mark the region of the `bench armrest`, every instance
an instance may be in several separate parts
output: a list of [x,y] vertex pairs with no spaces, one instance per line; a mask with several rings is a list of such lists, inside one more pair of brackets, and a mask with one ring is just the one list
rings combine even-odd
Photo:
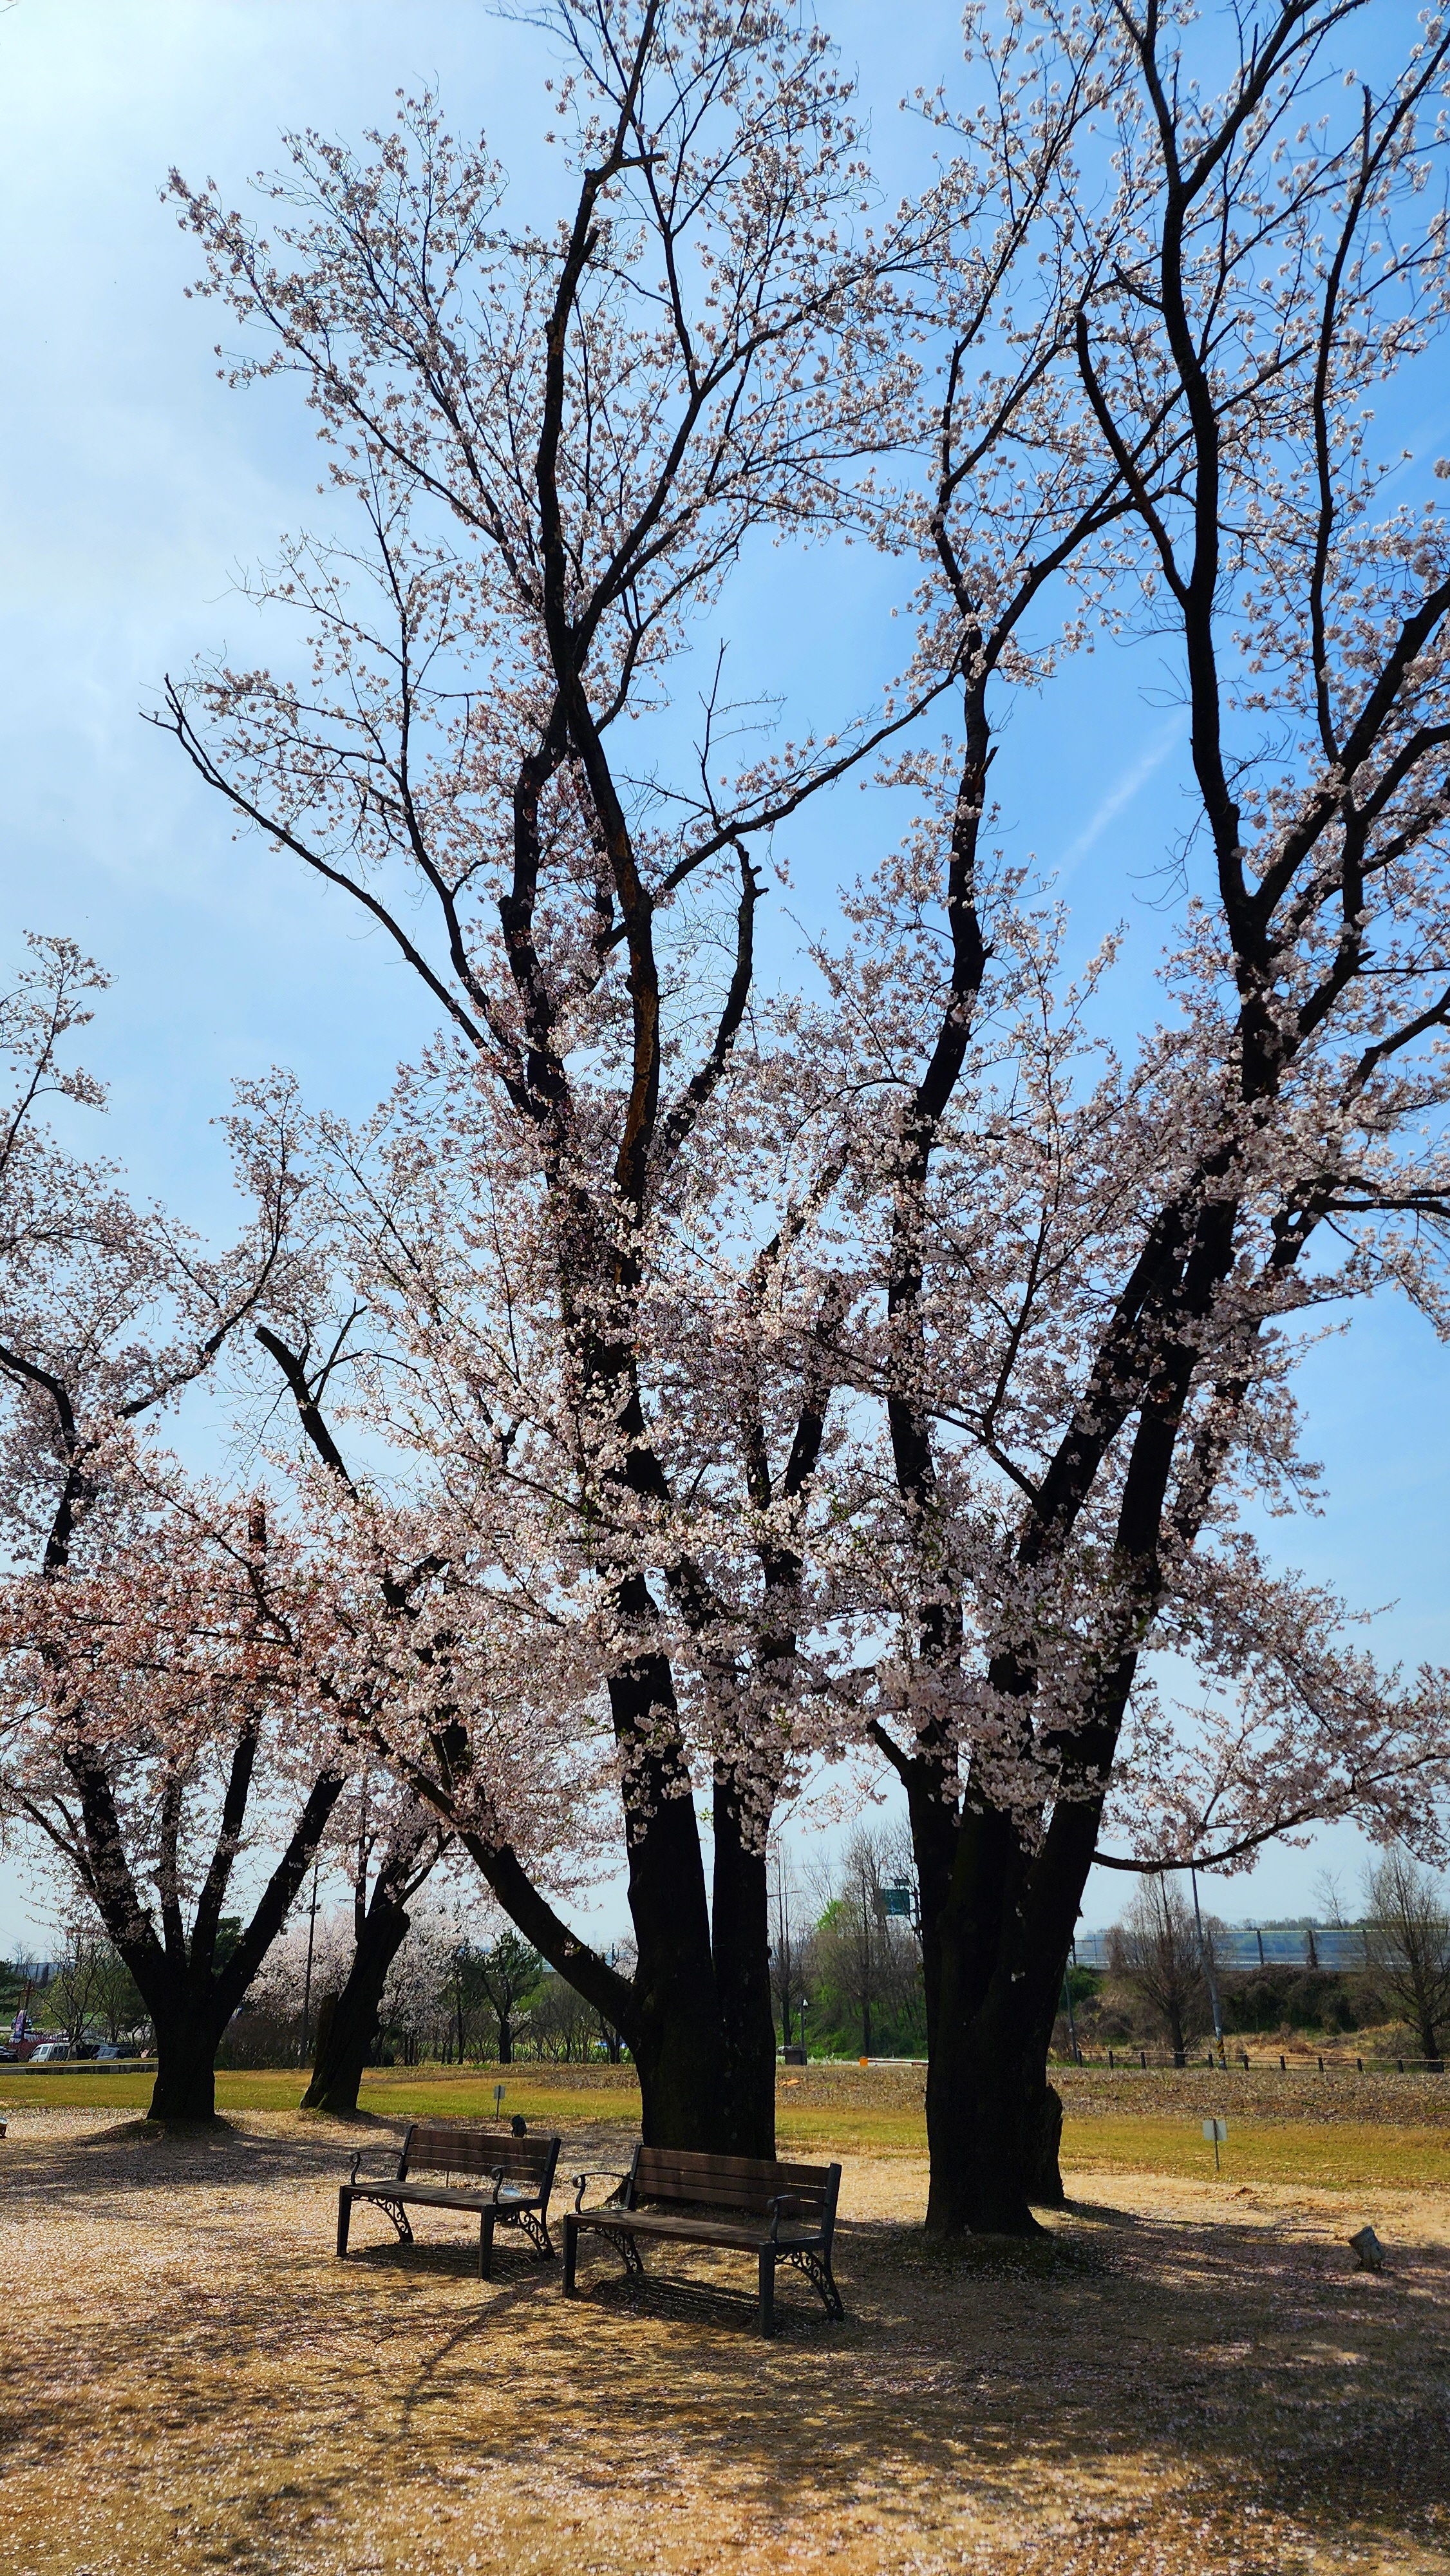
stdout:
[[803,2204],[797,2196],[792,2194],[783,2194],[774,2197],[767,2202],[767,2208],[771,2215],[771,2225],[770,2234],[772,2243],[777,2240],[782,2217],[800,2214]]
[[[574,2205],[576,2213],[582,2211],[584,2188],[590,2179],[610,2179],[618,2185],[628,2183],[630,2176],[629,2169],[591,2169],[569,2177],[576,2193]],[[618,2194],[612,2194],[607,2197],[612,2201]],[[608,2201],[599,2206],[608,2206]]]
[[[364,2182],[400,2181],[401,2177],[401,2153],[394,2156],[394,2169],[391,2174],[361,2177]],[[359,2169],[365,2155],[378,2150],[361,2149],[354,2155],[347,2179],[350,2186],[359,2182]]]

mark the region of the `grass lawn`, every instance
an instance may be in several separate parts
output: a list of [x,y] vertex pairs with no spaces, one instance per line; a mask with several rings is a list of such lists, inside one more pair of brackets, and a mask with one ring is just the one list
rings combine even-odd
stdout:
[[[1187,2112],[1074,2123],[1110,2151],[1147,2148],[1152,2168],[1071,2172],[1072,2204],[1037,2245],[930,2246],[921,2234],[925,2163],[898,2144],[847,2151],[837,2261],[848,2320],[832,2325],[796,2275],[782,2276],[782,2333],[766,2345],[752,2331],[753,2265],[698,2249],[650,2259],[651,2280],[631,2292],[607,2246],[588,2255],[577,2302],[561,2301],[557,2273],[507,2244],[480,2285],[466,2216],[415,2211],[416,2245],[399,2246],[378,2212],[360,2214],[346,2265],[332,2255],[335,2187],[359,2128],[255,2105],[209,2133],[169,2136],[95,2107],[70,2111],[14,2109],[0,2157],[0,2259],[8,2289],[0,2353],[0,2564],[9,2576],[212,2576],[717,2576],[1341,2576],[1446,2576],[1450,2568],[1450,2213],[1443,2193],[1342,2191],[1174,2172]],[[617,2163],[634,2121],[626,2087],[538,2083],[583,2163]],[[797,2087],[789,2120],[873,2114],[868,2088],[829,2077]],[[1294,2167],[1337,2137],[1351,2159],[1372,2123],[1299,2119],[1274,2130]],[[379,2084],[410,2108],[477,2108],[480,2088],[447,2073]],[[1342,2240],[1371,2215],[1390,2251],[1383,2277],[1356,2272]],[[893,2125],[920,2112],[877,2100],[873,2115]],[[1380,2155],[1393,2162],[1401,2128],[1379,2123]]]
[[[1313,2075],[1243,2078],[1163,2071],[1106,2081],[1100,2074],[1058,2074],[1066,2108],[1062,2161],[1067,2173],[1137,2172],[1184,2180],[1212,2178],[1213,2152],[1202,2136],[1202,2118],[1212,2112],[1228,2118],[1229,2138],[1220,2151],[1224,2182],[1294,2184],[1336,2189],[1450,2189],[1450,2080],[1376,2076],[1332,2084]],[[377,2069],[365,2076],[360,2108],[370,2117],[396,2122],[413,2117],[492,2119],[495,2083],[505,2084],[505,2112],[567,2130],[608,2116],[638,2125],[639,2093],[630,2069],[522,2066],[505,2069]],[[921,2157],[926,2148],[920,2069],[821,2065],[779,2079],[778,2135],[782,2153]],[[29,2076],[0,2068],[0,2112],[26,2107],[144,2111],[152,2088],[148,2075],[56,2071]],[[227,2114],[295,2111],[305,2078],[294,2069],[224,2072],[217,2079],[218,2109]]]

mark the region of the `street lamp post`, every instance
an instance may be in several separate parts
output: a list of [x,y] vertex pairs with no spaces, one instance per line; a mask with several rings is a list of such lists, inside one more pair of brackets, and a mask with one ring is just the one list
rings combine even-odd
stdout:
[[318,1911],[318,1881],[320,1859],[314,1865],[312,1896],[309,1912],[309,1934],[304,1987],[304,2002],[299,2060],[299,2064],[306,2065],[310,2018],[310,1997],[312,1980],[316,1916]]
[[1191,1866],[1190,1875],[1201,1962],[1209,1992],[1216,2048],[1221,2058],[1223,2054],[1223,2034],[1218,1989],[1210,1952],[1204,1933],[1199,1902],[1196,1871]]

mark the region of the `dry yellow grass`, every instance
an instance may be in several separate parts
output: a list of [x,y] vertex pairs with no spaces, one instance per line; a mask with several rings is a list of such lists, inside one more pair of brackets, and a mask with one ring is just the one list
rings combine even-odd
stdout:
[[[331,2254],[334,2184],[358,2131],[285,2113],[252,2112],[210,2138],[160,2138],[99,2112],[19,2112],[0,2151],[0,2258],[8,2293],[0,2347],[0,2561],[9,2576],[114,2576],[233,2567],[271,2576],[688,2575],[726,2568],[846,2576],[1247,2576],[1306,2568],[1450,2570],[1450,2215],[1443,2197],[1400,2188],[1390,2205],[1277,2183],[1083,2175],[1049,2246],[932,2251],[919,2235],[924,2167],[902,2151],[848,2161],[838,2264],[850,2320],[837,2328],[791,2280],[783,2334],[765,2346],[751,2332],[747,2267],[697,2252],[687,2259],[696,2286],[625,2293],[608,2253],[591,2258],[580,2302],[562,2303],[556,2277],[506,2247],[493,2285],[475,2281],[466,2220],[424,2215],[417,2249],[398,2249],[376,2216],[358,2218],[359,2259],[339,2266]],[[565,2152],[608,2163],[628,2137],[607,2089]],[[1354,2273],[1341,2239],[1368,2214],[1380,2224],[1393,2266],[1382,2279]]]

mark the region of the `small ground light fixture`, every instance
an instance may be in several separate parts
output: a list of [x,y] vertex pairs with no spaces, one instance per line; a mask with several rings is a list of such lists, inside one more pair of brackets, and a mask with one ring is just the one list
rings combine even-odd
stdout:
[[1204,2121],[1202,2125],[1202,2133],[1205,2139],[1213,2142],[1216,2174],[1220,2171],[1219,2147],[1221,2142],[1226,2141],[1228,2132],[1226,2121],[1215,2117]]

